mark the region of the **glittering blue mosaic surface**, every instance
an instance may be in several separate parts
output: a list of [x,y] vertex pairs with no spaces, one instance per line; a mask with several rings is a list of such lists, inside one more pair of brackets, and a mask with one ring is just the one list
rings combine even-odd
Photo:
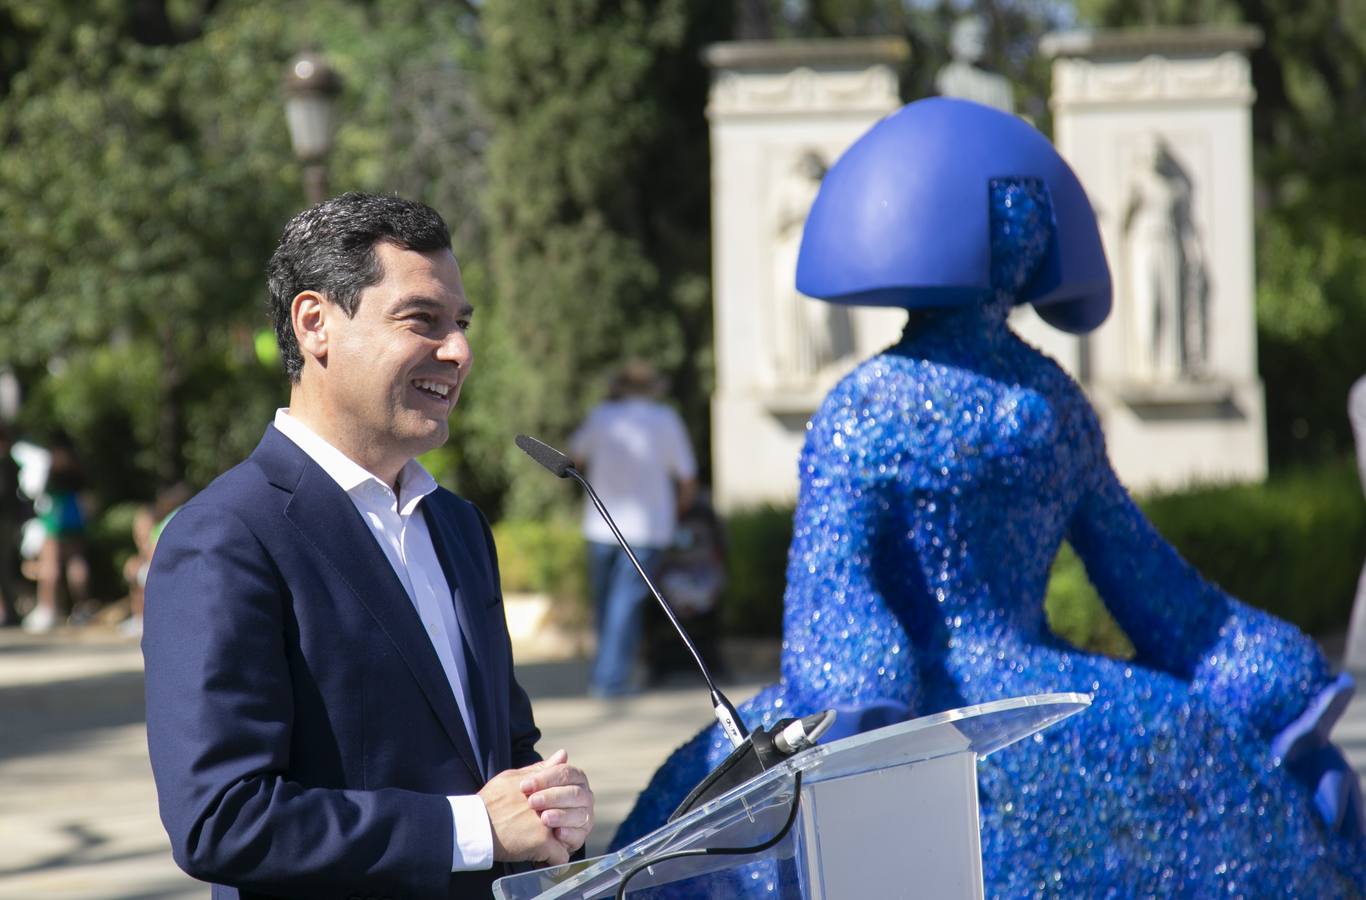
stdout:
[[[1092,709],[983,761],[979,771],[983,859],[988,896],[1359,896],[1366,877],[1366,843],[1328,831],[1311,804],[1311,790],[1273,756],[1269,743],[1333,678],[1312,642],[1294,628],[1231,598],[1197,575],[1144,519],[1108,464],[1100,427],[1080,388],[1054,363],[1016,337],[1005,324],[1014,295],[1046,245],[1048,202],[1036,183],[1006,182],[993,185],[993,300],[978,307],[915,313],[899,343],[861,364],[830,393],[812,420],[800,459],[800,491],[787,572],[782,679],[740,708],[750,726],[828,708],[891,701],[918,715],[1015,696],[1058,691],[1091,692]],[[1051,562],[1064,538],[1070,541],[1112,613],[1134,641],[1138,657],[1126,663],[1076,650],[1051,635],[1042,604]],[[729,753],[729,744],[714,726],[677,750],[655,776],[615,838],[617,847],[661,824],[689,789]]]

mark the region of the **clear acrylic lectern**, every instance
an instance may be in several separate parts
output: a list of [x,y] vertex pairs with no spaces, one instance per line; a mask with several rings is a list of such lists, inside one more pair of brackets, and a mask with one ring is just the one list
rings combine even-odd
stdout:
[[[983,891],[975,768],[977,760],[1070,716],[1090,705],[1087,694],[1056,693],[1009,699],[935,714],[807,749],[611,855],[501,878],[493,890],[500,900],[614,897],[621,879],[637,867],[646,866],[629,881],[626,897],[731,897],[762,893],[773,897],[831,900],[854,897],[982,898]],[[663,861],[659,857],[679,851],[750,848],[772,842],[763,851],[725,855],[692,855]],[[797,801],[793,826],[774,842],[792,815]]]

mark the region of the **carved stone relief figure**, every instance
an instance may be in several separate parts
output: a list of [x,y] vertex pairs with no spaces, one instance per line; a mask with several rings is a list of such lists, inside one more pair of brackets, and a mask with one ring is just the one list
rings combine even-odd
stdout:
[[809,387],[824,369],[853,353],[854,341],[849,311],[844,307],[813,301],[795,290],[795,273],[803,226],[826,169],[824,160],[817,151],[807,150],[800,153],[780,170],[776,177],[773,243],[772,299],[770,327],[773,365],[777,387]]
[[1125,207],[1121,233],[1126,299],[1130,314],[1130,370],[1139,380],[1167,382],[1197,378],[1207,373],[1209,339],[1208,328],[1208,282],[1201,237],[1192,213],[1193,180],[1163,139],[1153,134],[1132,158],[1125,189]]
[[950,47],[951,61],[939,70],[935,79],[935,86],[940,95],[971,100],[1007,112],[1014,113],[1014,98],[1012,85],[1006,77],[982,70],[978,65],[985,54],[987,23],[981,16],[971,15],[957,20],[950,33]]

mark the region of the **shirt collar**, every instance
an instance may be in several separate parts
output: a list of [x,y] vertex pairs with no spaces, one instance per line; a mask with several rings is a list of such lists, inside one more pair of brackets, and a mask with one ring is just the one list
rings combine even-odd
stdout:
[[[312,459],[345,491],[354,497],[361,496],[377,487],[393,499],[393,492],[384,481],[351,459],[290,413],[286,407],[276,410],[274,425],[284,435],[292,441]],[[397,480],[400,492],[396,501],[399,513],[410,514],[422,498],[436,490],[437,483],[427,470],[414,459],[409,459],[401,469]]]

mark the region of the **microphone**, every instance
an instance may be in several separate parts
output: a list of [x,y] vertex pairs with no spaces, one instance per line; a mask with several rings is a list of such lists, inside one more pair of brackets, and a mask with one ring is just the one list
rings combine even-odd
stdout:
[[514,443],[536,462],[560,478],[573,478],[582,486],[692,655],[710,690],[714,713],[733,749],[726,759],[694,788],[668,819],[673,821],[699,804],[723,793],[786,758],[815,744],[834,722],[836,713],[829,710],[802,718],[784,718],[767,730],[761,727],[751,734],[745,727],[736,709],[716,685],[703,659],[670,605],[656,588],[589,482],[578,471],[569,457],[557,449],[527,435],[517,435]]
[[733,705],[717,687],[707,666],[670,605],[658,591],[589,482],[575,468],[571,459],[560,451],[528,435],[517,435],[514,443],[536,462],[560,478],[571,477],[581,484],[602,517],[689,650],[702,674],[710,691],[714,713],[723,731],[734,747],[741,747],[749,734]]
[[[572,460],[562,452],[536,439],[526,435],[516,435],[515,444],[539,464],[560,478],[566,478],[574,468]],[[588,487],[586,480],[583,484]]]

